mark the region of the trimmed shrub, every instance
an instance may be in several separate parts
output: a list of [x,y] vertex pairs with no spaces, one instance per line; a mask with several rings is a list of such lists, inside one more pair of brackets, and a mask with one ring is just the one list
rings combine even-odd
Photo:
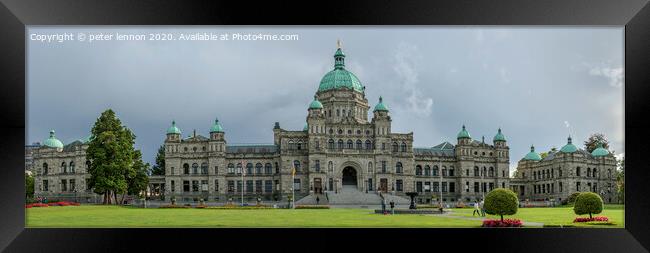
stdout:
[[598,214],[602,212],[603,208],[603,203],[602,199],[598,194],[591,192],[584,192],[579,194],[575,201],[574,210],[575,214],[580,215],[589,214],[589,217],[592,218],[592,214]]
[[518,209],[519,201],[516,194],[512,191],[508,189],[502,188],[496,188],[487,194],[484,205],[485,211],[486,213],[494,215],[501,215],[501,221],[503,221],[503,215],[513,215],[517,213]]
[[581,193],[582,192],[575,192],[571,194],[566,200],[566,204],[567,204],[571,205],[575,203],[576,199]]

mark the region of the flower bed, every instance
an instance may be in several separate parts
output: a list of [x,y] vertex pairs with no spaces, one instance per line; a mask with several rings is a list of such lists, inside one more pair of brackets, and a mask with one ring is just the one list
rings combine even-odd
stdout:
[[245,206],[229,205],[225,205],[223,206],[215,206],[207,207],[207,209],[273,209],[273,207],[269,206],[262,205],[250,206]]
[[28,204],[24,207],[28,208],[37,207],[48,207],[48,205],[47,204],[39,203],[30,203],[32,204]]
[[575,218],[573,222],[575,223],[578,222],[589,222],[594,221],[605,222],[609,221],[608,218],[609,217],[601,216],[597,216],[595,217],[589,218],[583,217],[579,217]]
[[504,219],[502,222],[500,219],[494,220],[487,219],[483,221],[482,227],[522,227],[523,223],[522,224],[521,220],[515,219]]
[[191,206],[185,205],[163,205],[158,208],[191,208]]
[[46,204],[44,203],[34,203],[26,204],[25,208],[39,207],[58,206],[79,206],[80,204],[76,202],[60,201],[56,202],[54,202]]
[[297,209],[330,209],[330,207],[326,205],[298,205],[294,208]]

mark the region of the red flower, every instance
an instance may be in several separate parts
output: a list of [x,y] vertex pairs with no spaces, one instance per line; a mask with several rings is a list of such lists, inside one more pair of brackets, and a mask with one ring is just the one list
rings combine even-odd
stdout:
[[491,220],[487,219],[483,221],[483,223],[482,227],[521,227],[523,224],[520,220],[516,219],[504,219],[502,222],[499,218],[499,220]]

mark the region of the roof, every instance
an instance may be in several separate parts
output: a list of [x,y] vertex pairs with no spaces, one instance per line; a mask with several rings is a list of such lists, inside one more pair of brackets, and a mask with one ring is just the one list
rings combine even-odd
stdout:
[[318,100],[316,96],[314,96],[314,99],[309,106],[309,109],[322,109],[323,107],[322,103],[319,101]]
[[211,134],[213,132],[219,132],[223,133],[224,131],[222,125],[220,124],[218,119],[215,119],[215,121],[213,125],[210,130]]
[[172,121],[172,126],[170,126],[167,130],[167,134],[181,134],[180,128],[176,127],[175,121]]
[[493,141],[506,141],[505,137],[502,133],[501,129],[499,127],[498,132],[495,136],[494,135]]
[[465,138],[471,138],[470,134],[469,133],[466,129],[465,125],[463,125],[461,130],[458,134],[457,137],[458,139]]
[[345,56],[339,47],[334,55],[335,61],[335,68],[323,76],[320,83],[318,91],[324,91],[333,89],[346,88],[354,90],[360,92],[364,92],[364,87],[356,76],[351,72],[346,70],[344,62]]
[[201,135],[197,135],[195,136],[190,136],[185,139],[182,140],[184,141],[205,141],[210,139]]
[[374,107],[373,113],[375,111],[389,111],[387,105],[383,103],[383,99],[380,95],[379,99],[379,103]]
[[85,143],[80,140],[76,140],[68,144],[63,147],[63,151],[67,152],[71,151],[75,151],[75,150],[77,146],[81,146],[85,144]]
[[249,153],[247,154],[256,153],[258,154],[263,153],[277,153],[279,149],[277,145],[273,144],[233,144],[231,145],[227,145],[226,148],[226,153],[233,153],[244,154]]
[[420,155],[441,156],[455,156],[455,146],[452,144],[448,142],[444,142],[430,148],[421,148],[423,147],[413,149],[415,155]]

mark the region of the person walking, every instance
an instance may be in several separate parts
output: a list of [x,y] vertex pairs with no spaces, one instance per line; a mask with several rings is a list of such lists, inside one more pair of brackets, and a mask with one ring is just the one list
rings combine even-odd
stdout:
[[481,215],[480,210],[479,204],[478,201],[475,201],[474,204],[473,216],[475,216],[475,214],[478,214],[479,216]]
[[481,200],[480,205],[481,212],[481,216],[485,217],[485,213],[484,200]]
[[385,199],[382,198],[381,206],[382,208],[382,212],[385,216],[386,212],[386,203]]
[[318,195],[316,198],[317,205],[319,205],[319,202],[320,200]]
[[394,210],[395,204],[393,200],[390,201],[391,214],[394,215]]

